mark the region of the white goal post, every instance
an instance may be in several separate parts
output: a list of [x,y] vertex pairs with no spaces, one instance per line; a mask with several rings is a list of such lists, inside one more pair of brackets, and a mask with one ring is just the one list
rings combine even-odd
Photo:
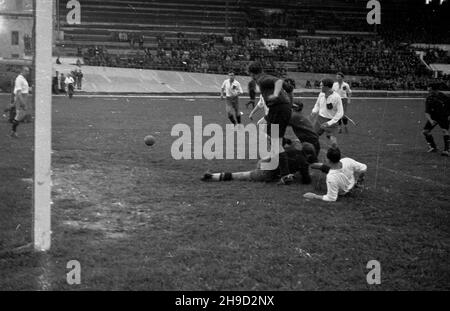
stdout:
[[34,0],[34,14],[35,18],[34,37],[34,83],[33,90],[34,96],[35,118],[34,171],[33,204],[33,243],[35,251],[46,251],[50,249],[51,241],[51,124],[51,117],[52,95],[51,91],[52,69],[53,4],[54,0]]

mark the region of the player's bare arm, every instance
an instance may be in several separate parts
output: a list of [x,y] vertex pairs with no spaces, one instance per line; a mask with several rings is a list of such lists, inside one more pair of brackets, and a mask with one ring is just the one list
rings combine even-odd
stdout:
[[323,195],[319,195],[309,192],[303,195],[304,198],[309,199],[314,199],[323,200]]
[[282,89],[283,84],[283,80],[280,79],[275,82],[274,90],[273,94],[268,97],[269,101],[276,99],[279,95]]
[[433,125],[435,125],[437,122],[430,117],[432,116],[428,113],[425,113],[426,120],[428,121]]
[[348,100],[347,98],[347,103],[350,104],[351,102],[352,92],[349,86],[347,92],[347,96]]

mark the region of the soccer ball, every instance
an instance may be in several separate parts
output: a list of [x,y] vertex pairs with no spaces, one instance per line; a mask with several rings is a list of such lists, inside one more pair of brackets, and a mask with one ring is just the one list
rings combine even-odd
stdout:
[[144,141],[147,146],[152,146],[155,142],[155,138],[151,135],[149,135],[145,137],[144,140]]

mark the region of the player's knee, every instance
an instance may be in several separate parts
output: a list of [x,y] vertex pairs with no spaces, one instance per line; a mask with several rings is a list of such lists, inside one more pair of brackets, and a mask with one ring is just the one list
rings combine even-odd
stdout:
[[429,131],[431,130],[423,130],[423,132],[422,132],[424,136],[429,136],[431,132]]

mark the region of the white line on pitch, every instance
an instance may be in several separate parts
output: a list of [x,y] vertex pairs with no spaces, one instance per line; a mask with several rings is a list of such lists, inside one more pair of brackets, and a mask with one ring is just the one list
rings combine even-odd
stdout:
[[188,76],[190,78],[199,85],[201,86],[203,84],[201,82],[192,76],[193,75],[189,73]]
[[181,82],[185,82],[185,81],[182,75],[178,72],[177,71],[177,75],[181,81]]
[[[127,95],[119,94],[121,95],[101,94],[79,94],[75,93],[75,96],[81,97],[96,98],[105,98],[109,97],[126,98],[168,98],[166,99],[175,98],[173,99],[182,98],[186,98],[207,99],[219,99],[219,96],[203,95],[152,95],[140,94],[142,95],[136,94]],[[411,98],[389,97],[354,97],[353,100],[398,100],[423,101],[423,98]],[[317,97],[294,97],[297,99],[317,99]],[[60,96],[65,96],[63,95],[52,95],[57,97]],[[9,94],[4,94],[5,96],[9,96]],[[242,99],[246,99],[245,95]]]
[[434,184],[434,185],[450,189],[450,185],[441,183],[436,181],[418,176],[412,175],[396,170],[383,167],[380,167],[380,169],[382,169],[393,174],[398,175],[398,174],[404,176],[402,177],[410,178],[427,183]]

